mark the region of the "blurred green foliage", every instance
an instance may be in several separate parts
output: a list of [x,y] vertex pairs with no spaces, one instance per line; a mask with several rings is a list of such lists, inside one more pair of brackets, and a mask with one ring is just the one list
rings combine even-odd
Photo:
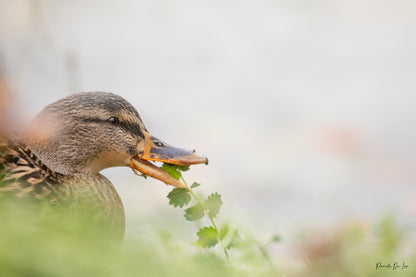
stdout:
[[[256,238],[238,228],[238,235],[233,235],[227,240],[227,235],[237,230],[231,223],[220,237],[231,247],[229,261],[218,248],[202,249],[198,245],[192,246],[192,240],[179,242],[177,230],[174,226],[155,228],[150,224],[151,232],[138,232],[136,236],[126,237],[123,243],[111,239],[103,232],[91,226],[87,219],[76,221],[68,219],[55,212],[46,203],[42,208],[41,217],[38,209],[20,202],[1,200],[0,207],[0,276],[179,276],[341,276],[416,276],[416,255],[413,242],[406,239],[408,235],[405,228],[399,227],[392,216],[386,216],[375,227],[362,222],[348,222],[336,229],[316,232],[310,231],[302,231],[303,235],[293,247],[291,257],[277,257],[268,253],[271,243],[280,243],[285,242],[284,238],[273,236],[265,243],[259,243]],[[377,262],[387,263],[404,262],[410,267],[406,269],[375,269]],[[155,217],[152,221],[157,225],[156,221],[164,219]]]

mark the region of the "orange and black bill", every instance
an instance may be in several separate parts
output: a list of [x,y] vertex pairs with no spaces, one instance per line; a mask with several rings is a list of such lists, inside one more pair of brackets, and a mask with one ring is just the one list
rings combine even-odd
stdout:
[[141,173],[159,180],[169,185],[177,187],[187,187],[182,182],[174,178],[168,173],[155,165],[148,161],[155,161],[178,165],[188,166],[196,164],[208,164],[208,159],[204,156],[195,153],[195,150],[191,151],[171,146],[145,132],[144,146],[142,143],[143,150],[135,157],[130,160],[130,167],[141,172]]

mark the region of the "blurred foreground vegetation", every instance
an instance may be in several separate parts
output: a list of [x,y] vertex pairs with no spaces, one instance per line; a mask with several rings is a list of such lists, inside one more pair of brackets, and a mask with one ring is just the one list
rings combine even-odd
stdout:
[[[227,260],[219,249],[204,250],[189,242],[179,242],[175,233],[175,225],[166,230],[155,228],[154,231],[139,233],[134,237],[127,236],[121,246],[117,241],[113,241],[97,230],[86,231],[89,227],[88,222],[76,222],[65,219],[58,214],[51,213],[46,205],[44,215],[40,218],[35,215],[39,212],[27,207],[22,207],[22,203],[2,201],[0,208],[0,276],[416,276],[416,254],[414,241],[409,240],[406,228],[397,225],[393,217],[385,217],[373,227],[364,222],[349,222],[332,230],[318,231],[299,231],[300,236],[287,257],[278,257],[268,254],[268,245],[260,245],[249,235],[242,233],[239,239],[230,250],[230,259]],[[376,269],[376,262],[389,263],[407,263],[408,269]]]

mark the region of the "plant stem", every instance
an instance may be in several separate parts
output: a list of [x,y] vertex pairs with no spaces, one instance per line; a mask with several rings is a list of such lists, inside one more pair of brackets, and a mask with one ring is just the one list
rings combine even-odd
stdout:
[[[181,175],[181,178],[184,183],[186,187],[186,188],[194,198],[197,202],[197,203],[203,207],[204,213],[210,220],[214,228],[217,232],[218,236],[218,239],[221,243],[221,239],[219,237],[219,233],[220,233],[217,227],[213,218],[208,216],[207,212],[204,206],[202,201],[193,193],[192,189],[188,187],[187,183]],[[229,260],[229,257],[227,249],[224,247],[222,247],[224,251],[225,257],[226,255],[227,260]]]

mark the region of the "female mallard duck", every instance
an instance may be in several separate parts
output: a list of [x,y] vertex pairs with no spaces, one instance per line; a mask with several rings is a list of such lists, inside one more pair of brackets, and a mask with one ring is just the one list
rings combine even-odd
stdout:
[[150,135],[135,108],[123,98],[111,93],[95,92],[93,93],[80,93],[67,97],[47,106],[34,119],[29,130],[18,140],[10,136],[0,136],[0,191],[4,195],[10,195],[20,198],[46,199],[60,210],[68,212],[74,215],[93,214],[93,220],[114,235],[121,238],[124,234],[125,218],[122,202],[111,182],[98,172],[106,168],[117,166],[129,166],[145,174],[177,187],[184,187],[182,183],[148,161],[157,161],[183,165],[207,163],[207,159],[190,151],[175,148]]

